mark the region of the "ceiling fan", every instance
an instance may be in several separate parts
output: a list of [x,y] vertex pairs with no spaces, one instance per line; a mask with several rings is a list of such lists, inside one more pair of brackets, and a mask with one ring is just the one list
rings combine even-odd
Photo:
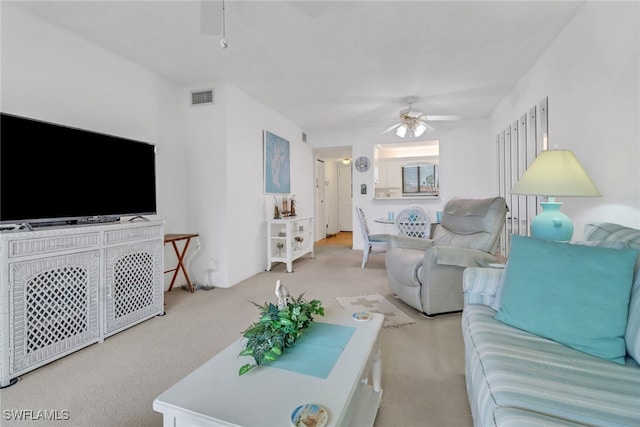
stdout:
[[461,117],[456,115],[426,115],[412,107],[416,97],[410,97],[405,101],[408,103],[408,107],[400,111],[399,116],[400,121],[387,129],[383,133],[389,132],[395,129],[398,136],[404,138],[409,131],[411,136],[417,137],[421,136],[426,131],[432,131],[435,129],[429,125],[426,121],[454,121],[461,120]]

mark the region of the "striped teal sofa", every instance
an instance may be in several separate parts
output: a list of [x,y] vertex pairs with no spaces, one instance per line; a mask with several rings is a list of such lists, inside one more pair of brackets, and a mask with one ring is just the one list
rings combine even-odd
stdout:
[[[464,304],[462,327],[465,346],[465,368],[467,391],[475,427],[504,426],[640,426],[640,312],[640,256],[635,265],[625,336],[626,354],[623,364],[611,362],[503,323],[494,318],[499,307],[505,270],[488,268],[467,268],[463,275]],[[621,242],[619,247],[640,248],[640,230],[609,223],[598,223],[585,226],[585,244],[591,246],[606,242],[601,246]]]

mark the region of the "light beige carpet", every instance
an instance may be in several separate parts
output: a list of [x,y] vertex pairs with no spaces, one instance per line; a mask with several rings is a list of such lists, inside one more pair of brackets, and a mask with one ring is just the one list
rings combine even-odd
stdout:
[[[334,297],[341,295],[363,295],[376,292],[417,320],[415,325],[383,330],[379,338],[382,351],[382,387],[384,392],[374,427],[473,427],[464,379],[464,350],[459,313],[428,320],[390,294],[383,255],[371,255],[365,269],[361,268],[362,252],[343,248],[316,250],[316,258],[305,256],[293,262],[293,273],[287,273],[285,264],[276,263],[270,272],[261,272],[229,289],[199,290],[192,294],[179,288],[183,283],[177,282],[172,291],[165,294],[165,316],[153,318],[95,344],[21,376],[19,383],[0,391],[0,426],[8,427],[162,427],[162,414],[154,411],[151,405],[156,397],[241,336],[241,332],[259,315],[258,309],[250,302],[274,301],[275,280],[281,280],[294,297],[304,292],[307,299],[319,298],[327,310],[343,309]],[[69,420],[37,420],[27,416],[45,410],[69,415]],[[247,410],[239,397],[237,410]],[[290,411],[286,411],[283,426],[287,425]]]
[[383,328],[393,328],[417,323],[410,317],[378,293],[369,294],[343,297],[335,297],[339,304],[348,311],[359,312],[367,312],[380,313],[384,315],[385,319],[383,323]]

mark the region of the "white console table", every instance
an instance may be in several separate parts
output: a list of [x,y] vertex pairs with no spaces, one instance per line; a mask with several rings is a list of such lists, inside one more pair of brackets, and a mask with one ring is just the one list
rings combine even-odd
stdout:
[[281,262],[286,263],[288,272],[292,272],[292,265],[293,261],[308,253],[314,256],[314,217],[292,217],[294,218],[275,219],[269,220],[267,224],[267,245],[268,257],[266,270],[270,272],[273,262]]
[[0,387],[9,386],[20,375],[46,364],[164,312],[163,255],[164,222],[150,221],[83,226],[42,228],[34,231],[2,232],[0,239]]

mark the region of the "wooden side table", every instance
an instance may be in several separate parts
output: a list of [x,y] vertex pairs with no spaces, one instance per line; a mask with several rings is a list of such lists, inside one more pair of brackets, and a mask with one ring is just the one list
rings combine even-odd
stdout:
[[[177,259],[177,266],[172,269],[164,271],[164,273],[174,272],[168,290],[171,291],[178,274],[181,269],[187,282],[190,292],[194,294],[194,288],[191,282],[186,268],[183,262],[189,246],[191,239],[200,235],[196,234],[165,234],[164,239],[164,243],[172,243]],[[177,242],[184,240],[185,242],[182,251],[179,250]]]

